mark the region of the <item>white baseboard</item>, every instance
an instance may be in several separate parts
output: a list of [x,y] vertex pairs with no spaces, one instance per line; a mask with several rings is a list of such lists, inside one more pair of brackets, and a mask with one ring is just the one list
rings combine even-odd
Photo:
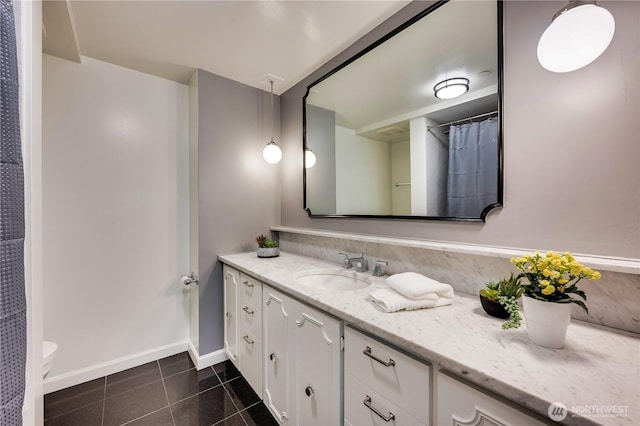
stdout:
[[222,349],[200,356],[198,352],[190,339],[188,342],[188,352],[197,370],[201,370],[208,367],[224,361],[228,359],[224,349]]
[[44,379],[44,393],[46,394],[98,378],[134,367],[152,361],[169,356],[177,354],[189,349],[189,343],[185,340],[154,348],[146,351],[140,352],[113,360],[80,369]]

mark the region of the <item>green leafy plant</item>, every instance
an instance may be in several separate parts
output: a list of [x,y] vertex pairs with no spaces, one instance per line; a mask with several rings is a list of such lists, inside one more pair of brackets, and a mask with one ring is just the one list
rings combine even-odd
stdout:
[[500,296],[517,299],[520,298],[523,293],[524,289],[520,282],[520,275],[516,276],[512,273],[511,273],[510,277],[502,280],[498,282],[499,288]]
[[500,294],[499,286],[500,286],[499,282],[493,282],[493,281],[486,284],[486,288],[482,289],[480,292],[481,295],[486,298],[493,301],[498,301]]
[[509,329],[516,328],[520,327],[522,319],[517,301],[515,297],[499,296],[499,302],[505,309],[510,315],[510,320],[502,324],[502,329]]
[[499,289],[500,295],[498,301],[510,315],[510,320],[502,324],[502,328],[505,329],[518,328],[521,324],[522,319],[521,317],[517,300],[522,296],[524,289],[520,282],[520,275],[516,276],[512,273],[511,273],[509,278],[505,278],[499,282]]
[[496,282],[489,282],[484,289],[480,291],[481,295],[486,298],[499,303],[503,306],[505,310],[510,316],[510,320],[502,324],[502,329],[518,328],[521,324],[521,318],[517,301],[522,296],[524,289],[520,282],[521,275],[516,276],[512,273],[509,277]]
[[278,242],[270,239],[264,235],[259,235],[256,239],[257,243],[260,248],[273,248],[278,247]]

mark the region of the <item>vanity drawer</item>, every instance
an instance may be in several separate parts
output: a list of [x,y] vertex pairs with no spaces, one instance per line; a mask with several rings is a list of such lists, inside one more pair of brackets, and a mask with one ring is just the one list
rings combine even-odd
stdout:
[[262,365],[263,361],[262,352],[262,341],[249,333],[241,331],[239,338],[239,354],[240,364],[239,369],[244,377],[258,395],[262,398],[262,388],[263,386],[262,375],[263,370]]
[[[345,374],[344,426],[349,426],[374,425],[379,426],[386,425],[409,426],[416,426],[425,424],[420,421],[401,408],[378,393],[349,374]],[[365,405],[365,400],[370,406]],[[374,411],[378,411],[379,415]],[[393,419],[389,418],[393,415]]]
[[350,328],[345,327],[345,374],[349,374],[360,380],[367,386],[407,411],[421,422],[427,425],[430,414],[430,366],[416,360],[372,338]]
[[262,314],[261,310],[257,309],[256,306],[242,299],[238,300],[238,323],[239,333],[248,333],[261,340],[262,338]]
[[239,297],[243,300],[250,303],[259,308],[260,312],[262,305],[262,283],[259,281],[243,273],[240,273],[240,283],[238,291]]

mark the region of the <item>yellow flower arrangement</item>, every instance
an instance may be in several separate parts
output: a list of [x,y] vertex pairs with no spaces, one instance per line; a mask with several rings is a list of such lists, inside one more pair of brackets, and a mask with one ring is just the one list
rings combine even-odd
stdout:
[[601,279],[601,273],[583,265],[574,258],[570,252],[560,254],[549,250],[544,257],[538,252],[531,255],[527,255],[510,259],[511,263],[522,271],[521,276],[528,279],[528,284],[523,283],[524,289],[524,294],[535,299],[552,302],[567,303],[574,303],[580,305],[588,314],[588,309],[583,301],[570,296],[574,294],[586,301],[586,294],[576,286],[581,279],[596,280]]

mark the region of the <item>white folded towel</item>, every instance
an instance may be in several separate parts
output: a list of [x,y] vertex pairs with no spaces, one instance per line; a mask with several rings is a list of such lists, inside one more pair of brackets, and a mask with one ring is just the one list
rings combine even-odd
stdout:
[[420,274],[413,272],[407,272],[393,275],[387,278],[386,282],[389,287],[407,298],[415,300],[437,300],[441,298],[453,299],[454,295],[453,288],[448,284],[441,283],[435,280]]
[[368,295],[368,299],[375,303],[387,313],[395,312],[403,310],[414,310],[426,308],[431,308],[448,305],[452,304],[452,298],[436,297],[436,299],[431,299],[413,300],[405,297],[392,290],[383,289],[379,289],[372,292]]

